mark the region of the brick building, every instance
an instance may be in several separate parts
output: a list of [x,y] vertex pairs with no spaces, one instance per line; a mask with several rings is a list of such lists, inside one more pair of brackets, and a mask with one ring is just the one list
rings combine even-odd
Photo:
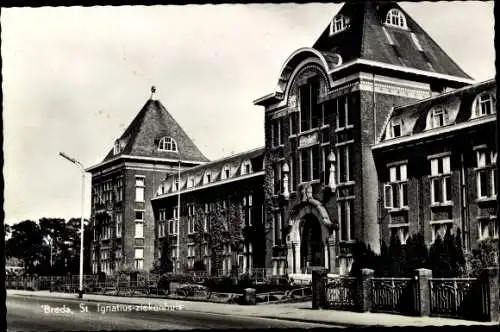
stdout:
[[153,211],[151,204],[151,199],[162,180],[169,174],[176,173],[179,167],[182,169],[200,165],[208,161],[183,130],[159,101],[149,99],[120,138],[115,141],[114,145],[102,162],[87,169],[92,174],[91,221],[93,236],[90,259],[93,273],[99,272],[112,273],[123,265],[139,269],[148,268],[152,265],[154,257],[155,231]]
[[[149,100],[101,164],[91,167],[93,191],[92,222],[96,231],[92,248],[93,270],[111,272],[120,262],[148,270],[161,253],[163,243],[168,243],[175,270],[192,269],[198,260],[207,270],[220,269],[225,274],[235,265],[248,273],[258,267],[271,268],[274,274],[308,275],[310,266],[324,266],[333,274],[347,274],[351,267],[353,245],[362,240],[377,253],[382,240],[388,241],[391,234],[397,234],[403,242],[411,233],[422,232],[428,244],[449,226],[461,229],[467,249],[479,239],[498,236],[496,193],[496,86],[493,80],[476,84],[396,2],[363,1],[346,3],[332,19],[313,45],[294,51],[282,65],[275,91],[255,101],[255,105],[264,106],[265,147],[209,162],[158,101]],[[241,243],[224,242],[221,253],[222,261],[214,262],[209,238],[215,234],[231,234],[230,228],[240,231]],[[220,220],[224,227],[216,228]]]
[[379,195],[384,198],[380,210],[380,232],[382,238],[387,244],[392,233],[399,237],[404,244],[410,234],[421,232],[429,245],[439,235],[442,239],[447,228],[461,228],[462,240],[466,249],[471,248],[478,239],[498,238],[497,203],[497,184],[496,107],[496,86],[494,79],[410,104],[394,108],[385,122],[385,129],[381,134],[379,142],[372,147],[376,162],[380,182]]
[[290,55],[282,67],[275,91],[253,102],[265,107],[265,136],[266,183],[274,183],[266,193],[265,222],[273,227],[275,233],[268,238],[267,264],[279,272],[286,268],[289,274],[307,273],[309,266],[325,266],[332,273],[347,273],[352,263],[352,245],[357,241],[365,241],[376,253],[380,248],[380,232],[379,217],[380,211],[379,180],[372,147],[385,131],[386,123],[394,107],[407,104],[465,86],[474,82],[396,2],[367,1],[346,3],[334,17],[312,47],[301,48]]
[[[264,238],[262,225],[263,205],[263,185],[264,175],[263,162],[264,148],[257,149],[234,155],[182,171],[169,177],[159,186],[157,194],[152,200],[157,222],[157,258],[162,254],[161,241],[168,240],[172,261],[176,269],[185,270],[193,269],[195,261],[202,262],[209,273],[216,269],[223,274],[229,273],[233,265],[237,265],[240,271],[251,272],[253,267],[265,267],[264,254],[265,248],[260,240]],[[208,239],[209,234],[227,231],[227,235],[212,244]],[[225,241],[231,231],[228,223],[235,227],[232,234],[239,235],[243,242]],[[216,255],[221,256],[221,262],[215,266],[213,253],[218,243],[222,244],[221,251]],[[222,218],[223,228],[215,228]],[[181,213],[178,215],[179,205]]]

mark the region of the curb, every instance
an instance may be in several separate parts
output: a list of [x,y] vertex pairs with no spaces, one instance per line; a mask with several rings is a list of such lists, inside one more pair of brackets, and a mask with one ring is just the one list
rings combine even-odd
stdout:
[[380,325],[365,325],[355,324],[336,322],[325,321],[310,319],[304,319],[288,317],[266,316],[257,316],[260,318],[272,319],[289,321],[307,323],[315,324],[328,325],[333,327],[344,328],[354,328],[373,327],[377,328],[379,327],[381,328],[386,326]]

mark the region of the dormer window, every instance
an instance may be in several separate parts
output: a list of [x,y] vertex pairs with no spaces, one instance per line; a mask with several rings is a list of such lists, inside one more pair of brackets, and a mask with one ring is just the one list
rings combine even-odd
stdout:
[[230,167],[227,165],[223,167],[221,177],[222,180],[228,179],[230,176]]
[[211,181],[211,174],[208,170],[204,175],[203,183],[206,184],[210,183]]
[[474,105],[473,116],[476,117],[484,116],[489,115],[495,113],[495,110],[493,106],[493,99],[491,94],[487,92],[480,94],[476,99],[473,105]]
[[243,175],[250,174],[252,170],[251,167],[251,162],[249,160],[245,160],[242,164],[241,169],[241,175]]
[[195,180],[194,176],[190,176],[189,178],[188,176],[187,184],[187,188],[195,187],[194,186]]
[[448,116],[446,109],[443,107],[437,107],[431,110],[431,128],[436,128],[444,126],[447,124]]
[[176,141],[173,138],[169,137],[164,137],[162,138],[161,138],[158,144],[158,150],[163,151],[174,152],[178,152],[177,147]]
[[330,25],[330,36],[340,32],[348,28],[349,26],[350,20],[349,18],[342,15],[337,15],[339,16],[334,17],[331,22]]
[[122,151],[121,150],[120,142],[117,140],[114,145],[114,155],[118,154]]
[[385,23],[390,26],[406,29],[407,29],[407,25],[405,15],[398,9],[391,9],[387,14]]
[[402,121],[399,119],[392,119],[389,124],[389,125],[387,129],[387,138],[393,138],[400,137],[402,134]]

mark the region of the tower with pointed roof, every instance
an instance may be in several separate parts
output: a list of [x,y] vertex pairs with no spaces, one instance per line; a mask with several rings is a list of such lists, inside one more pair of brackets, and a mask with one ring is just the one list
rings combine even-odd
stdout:
[[111,274],[121,268],[136,269],[151,269],[154,259],[155,237],[155,220],[151,200],[159,184],[167,177],[177,174],[181,170],[206,163],[208,159],[203,155],[193,142],[160,101],[153,99],[154,89],[151,96],[124,132],[116,141],[102,162],[87,169],[92,175],[92,194],[91,219],[93,234],[91,254],[92,273],[103,272]]
[[[267,187],[266,223],[274,230],[265,245],[274,250],[267,250],[267,264],[278,271],[287,265],[289,274],[308,273],[310,266],[324,266],[332,273],[347,274],[353,261],[352,255],[355,243],[362,241],[378,253],[380,246],[378,178],[371,147],[376,143],[393,107],[409,103],[470,84],[474,82],[436,43],[396,2],[368,1],[354,1],[346,3],[327,25],[312,47],[300,48],[289,56],[280,70],[276,87],[271,93],[258,99],[253,104],[265,107],[265,141],[266,183],[273,184]],[[404,210],[393,218],[404,220]]]

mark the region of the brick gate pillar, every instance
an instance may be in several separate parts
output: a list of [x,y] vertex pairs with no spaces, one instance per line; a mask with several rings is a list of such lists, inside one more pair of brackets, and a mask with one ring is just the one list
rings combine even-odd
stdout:
[[371,280],[374,274],[374,270],[370,269],[361,269],[361,276],[358,283],[360,307],[361,312],[370,312],[372,303],[371,299],[372,289],[371,284]]
[[483,288],[482,294],[483,307],[485,310],[484,315],[487,320],[491,322],[496,322],[500,319],[499,310],[500,303],[499,294],[499,267],[489,267],[482,270],[481,276],[482,290]]
[[415,310],[416,313],[421,316],[430,316],[431,293],[430,284],[430,280],[432,277],[432,270],[421,268],[415,270],[415,280],[416,284],[415,293],[415,303],[417,307]]
[[323,267],[311,267],[312,275],[312,290],[313,294],[312,305],[312,309],[325,308],[326,306],[326,282],[328,270]]

